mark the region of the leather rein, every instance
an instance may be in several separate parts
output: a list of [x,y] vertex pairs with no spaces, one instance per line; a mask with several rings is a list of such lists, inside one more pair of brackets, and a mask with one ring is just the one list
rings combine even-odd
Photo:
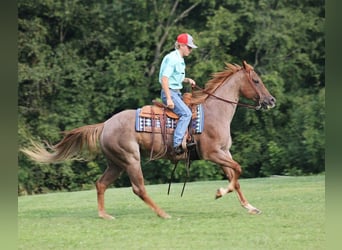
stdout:
[[[220,97],[207,91],[204,89],[196,85],[193,87],[196,88],[204,93],[217,99],[224,102],[232,104],[236,104],[236,105],[245,107],[253,109],[258,110],[260,109],[260,105],[251,105],[239,102],[231,101]],[[249,82],[253,88],[258,94],[259,98],[260,96],[259,92],[255,87],[250,75],[250,70],[248,75],[248,73],[245,69],[244,71],[246,74],[247,78]]]

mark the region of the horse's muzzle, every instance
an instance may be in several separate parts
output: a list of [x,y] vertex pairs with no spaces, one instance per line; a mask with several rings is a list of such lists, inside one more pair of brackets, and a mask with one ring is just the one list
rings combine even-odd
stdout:
[[265,109],[267,110],[272,108],[275,107],[276,103],[276,99],[272,96],[269,96],[265,98],[260,102],[260,106],[262,106],[259,108]]

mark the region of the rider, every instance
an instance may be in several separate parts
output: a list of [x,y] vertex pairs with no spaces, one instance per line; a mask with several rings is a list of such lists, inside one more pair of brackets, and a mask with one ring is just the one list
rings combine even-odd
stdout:
[[[164,104],[166,104],[168,108],[172,109],[180,117],[174,132],[174,137],[173,146],[176,154],[180,154],[184,153],[182,146],[182,141],[191,120],[192,113],[188,106],[183,101],[182,96],[180,91],[183,87],[183,83],[188,83],[193,87],[197,84],[193,79],[185,77],[185,66],[184,57],[189,55],[192,51],[193,48],[197,48],[193,41],[192,36],[186,33],[178,35],[175,45],[175,50],[166,55],[163,59],[161,65],[159,75],[159,81],[162,87],[161,94],[161,98]],[[195,145],[192,143],[187,145],[188,148]]]

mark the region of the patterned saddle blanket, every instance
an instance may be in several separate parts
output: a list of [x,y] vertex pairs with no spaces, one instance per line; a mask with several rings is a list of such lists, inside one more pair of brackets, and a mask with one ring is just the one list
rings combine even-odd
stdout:
[[[136,114],[136,119],[135,128],[137,132],[162,133],[163,130],[168,134],[173,134],[174,130],[176,127],[179,118],[177,114],[166,108],[162,106],[163,104],[157,105],[148,105],[141,108],[137,109]],[[204,121],[204,114],[202,104],[198,104],[200,105],[195,105],[192,109],[192,115],[191,126],[194,134],[198,134],[202,133],[203,129]]]

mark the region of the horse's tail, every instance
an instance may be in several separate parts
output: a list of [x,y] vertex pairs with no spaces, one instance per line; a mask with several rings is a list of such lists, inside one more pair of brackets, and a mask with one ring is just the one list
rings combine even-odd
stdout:
[[[100,124],[88,125],[84,126],[68,131],[64,131],[64,138],[60,142],[55,145],[50,145],[46,143],[51,152],[47,151],[45,147],[33,141],[31,147],[27,148],[19,149],[21,151],[34,161],[42,163],[54,163],[61,162],[65,160],[87,160],[92,156],[99,151],[99,138],[104,126],[104,123],[98,123]],[[81,154],[85,152],[86,150],[88,154],[83,158]]]

